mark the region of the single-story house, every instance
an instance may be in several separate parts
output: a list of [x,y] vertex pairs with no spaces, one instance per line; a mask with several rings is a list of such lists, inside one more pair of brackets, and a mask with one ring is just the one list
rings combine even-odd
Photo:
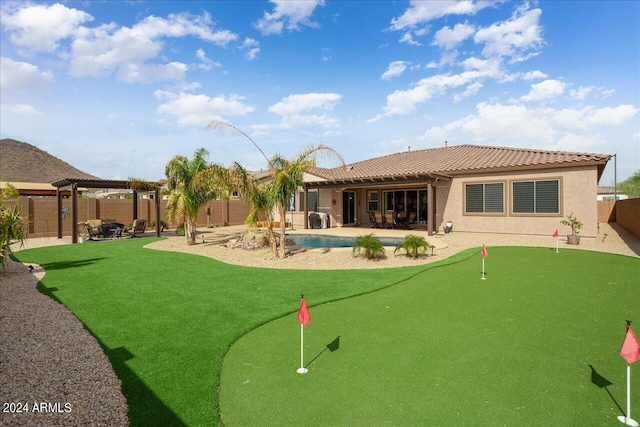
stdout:
[[330,227],[358,226],[371,227],[376,215],[390,213],[412,219],[409,228],[426,230],[429,235],[442,230],[447,222],[451,222],[453,232],[475,232],[550,235],[558,228],[561,234],[569,233],[570,229],[559,222],[571,212],[583,223],[582,236],[594,238],[597,234],[597,196],[598,182],[611,156],[603,154],[582,153],[474,145],[458,145],[396,153],[330,169],[317,167],[307,170],[304,177],[304,186],[293,199],[287,217],[296,226],[308,228],[308,216],[311,211],[328,214]]
[[597,199],[598,201],[621,200],[628,199],[628,195],[624,194],[619,190],[616,191],[616,188],[612,186],[598,186]]

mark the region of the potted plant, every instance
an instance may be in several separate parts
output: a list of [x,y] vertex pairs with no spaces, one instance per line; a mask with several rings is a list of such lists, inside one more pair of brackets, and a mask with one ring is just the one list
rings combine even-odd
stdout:
[[578,245],[580,241],[579,231],[582,227],[583,223],[578,220],[572,212],[567,217],[567,218],[560,221],[562,225],[571,227],[571,235],[567,235],[567,244]]

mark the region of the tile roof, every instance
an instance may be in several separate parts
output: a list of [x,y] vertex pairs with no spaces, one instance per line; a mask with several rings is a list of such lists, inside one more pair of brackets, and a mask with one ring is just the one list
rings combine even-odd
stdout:
[[497,170],[511,170],[537,168],[545,168],[559,166],[563,167],[600,164],[605,165],[611,156],[603,154],[583,153],[474,145],[461,145],[402,152],[353,163],[346,166],[329,169],[316,167],[308,169],[307,172],[330,181],[335,181],[392,177],[447,176],[468,173],[479,173]]

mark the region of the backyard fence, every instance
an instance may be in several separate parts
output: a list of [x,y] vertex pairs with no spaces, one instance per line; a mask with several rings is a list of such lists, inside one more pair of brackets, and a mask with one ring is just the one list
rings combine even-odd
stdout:
[[[19,205],[21,210],[21,216],[27,224],[28,237],[32,238],[41,237],[57,237],[57,201],[55,197],[45,197],[39,198],[22,197],[15,199],[11,199],[7,201],[8,206]],[[92,219],[109,219],[130,226],[133,222],[133,199],[112,199],[78,198],[78,221],[82,222]],[[238,199],[212,200],[200,209],[197,220],[197,227],[232,225],[243,225],[250,211],[250,206],[242,200]],[[149,229],[154,224],[158,223],[155,210],[155,201],[151,199],[138,199],[137,219],[146,219]],[[166,215],[167,200],[160,200],[160,219],[166,223],[169,229],[176,228],[183,220],[168,221]],[[63,236],[70,236],[72,231],[71,214],[63,219]],[[71,210],[71,201],[68,197],[62,199],[63,210]],[[207,216],[207,207],[211,213]]]

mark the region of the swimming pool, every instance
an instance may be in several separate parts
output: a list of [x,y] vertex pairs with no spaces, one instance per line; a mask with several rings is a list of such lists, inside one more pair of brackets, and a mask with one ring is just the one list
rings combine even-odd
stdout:
[[[356,237],[324,235],[296,234],[291,235],[287,235],[287,239],[294,241],[296,245],[315,248],[328,248],[353,247]],[[396,246],[403,238],[385,237],[378,237],[384,246]]]

